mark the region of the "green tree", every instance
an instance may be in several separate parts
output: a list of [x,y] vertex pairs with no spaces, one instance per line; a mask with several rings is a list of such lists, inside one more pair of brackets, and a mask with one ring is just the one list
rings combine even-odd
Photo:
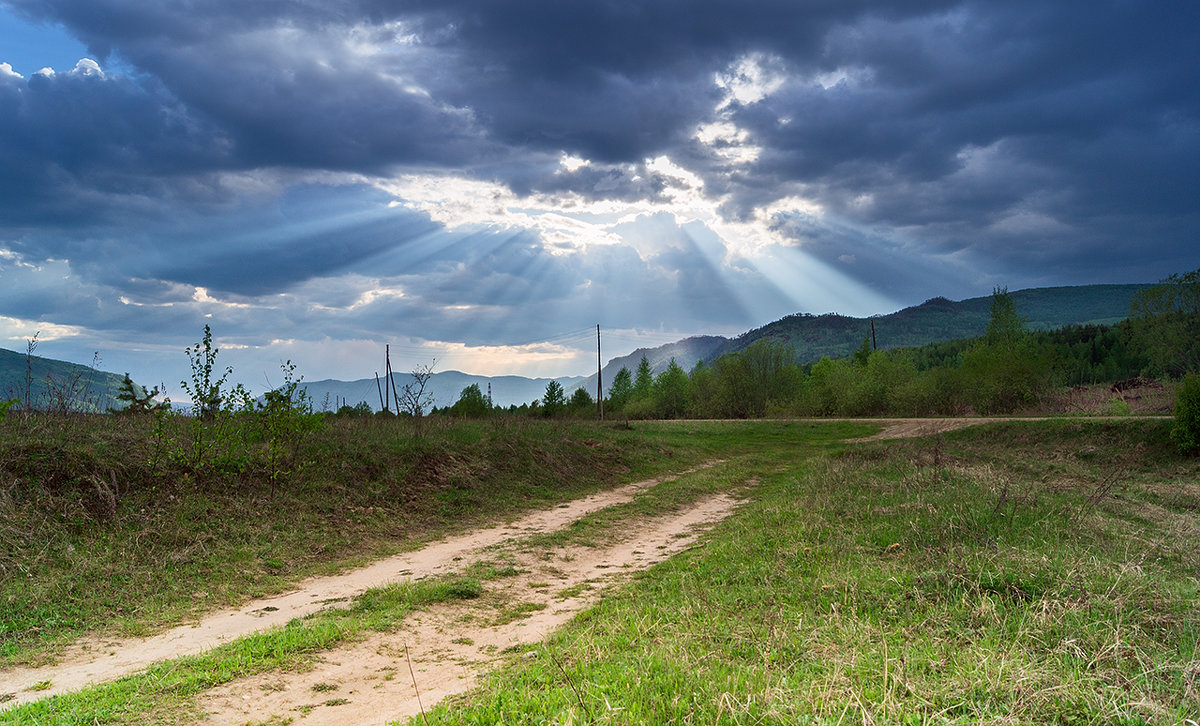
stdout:
[[1200,372],[1200,269],[1180,275],[1173,274],[1157,284],[1138,293],[1131,304],[1131,321],[1134,343],[1143,350],[1150,360],[1149,370],[1152,374],[1178,377],[1190,372]]
[[608,405],[612,413],[621,412],[633,395],[632,373],[623,366],[615,375],[609,388]]
[[722,356],[713,365],[718,413],[722,416],[740,418],[764,416],[772,403],[781,405],[794,400],[799,392],[802,373],[794,361],[795,355],[791,346],[763,338],[741,351]]
[[643,354],[638,365],[634,380],[633,389],[633,398],[639,400],[645,400],[650,398],[653,393],[654,376],[650,365],[645,355]]
[[866,367],[872,352],[871,342],[869,336],[865,336],[859,348],[854,352],[852,356],[854,364],[861,367]]
[[257,407],[266,445],[266,462],[273,487],[283,477],[295,471],[300,465],[299,453],[307,434],[321,427],[323,421],[320,415],[313,412],[311,399],[304,388],[299,387],[304,377],[295,375],[296,365],[289,360],[282,364],[283,383],[277,388],[266,392]]
[[554,417],[560,414],[565,406],[565,397],[564,390],[561,384],[556,381],[552,380],[547,384],[544,395],[541,400],[541,413],[546,417]]
[[117,399],[125,404],[120,408],[110,408],[108,412],[116,414],[134,414],[151,413],[162,404],[154,399],[161,393],[157,387],[147,390],[133,382],[129,374],[125,373],[122,381],[118,388]]
[[698,418],[719,417],[716,381],[713,370],[701,360],[696,363],[689,376],[691,394],[688,415]]
[[458,401],[449,409],[449,413],[454,416],[470,418],[483,418],[490,412],[490,407],[486,398],[478,384],[470,384],[461,391]]
[[996,287],[993,291],[992,299],[990,303],[990,319],[985,335],[986,342],[991,345],[1006,344],[1011,345],[1020,342],[1027,336],[1028,332],[1025,319],[1018,313],[1015,301],[1006,287]]
[[1016,312],[1015,304],[1005,288],[995,288],[991,306],[991,317],[986,334],[963,354],[960,371],[966,384],[969,401],[980,414],[1010,413],[1018,408],[1035,404],[1042,396],[1049,382],[1052,366],[1047,350],[1040,347],[1026,329],[1024,321]]
[[343,405],[337,410],[336,415],[339,416],[360,417],[372,415],[372,410],[369,404],[365,401],[360,401],[357,405],[351,406],[347,404]]
[[586,389],[581,386],[575,390],[570,398],[568,404],[572,416],[581,417],[595,416],[595,404],[594,400]]
[[655,379],[654,390],[658,415],[662,418],[678,418],[684,414],[690,404],[690,388],[687,374],[672,357],[667,368]]

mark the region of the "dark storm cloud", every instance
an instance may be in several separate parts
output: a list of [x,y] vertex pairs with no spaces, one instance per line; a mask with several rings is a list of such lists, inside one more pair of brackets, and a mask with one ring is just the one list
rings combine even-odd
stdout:
[[[579,3],[546,2],[328,3],[136,3],[125,0],[13,0],[12,5],[33,19],[63,22],[103,59],[113,55],[160,80],[190,110],[214,121],[235,145],[230,154],[245,165],[275,164],[376,170],[380,164],[413,162],[459,164],[481,154],[480,134],[514,148],[567,149],[601,161],[634,161],[674,148],[718,100],[711,77],[744,52],[775,52],[808,66],[817,58],[825,32],[872,11],[868,1],[810,4],[721,2]],[[412,44],[391,52],[358,57],[344,40],[350,28],[377,42],[411,30]],[[946,2],[907,3],[887,16],[924,12]],[[434,96],[406,90],[395,78],[409,79]],[[384,24],[402,22],[400,31]]]
[[[1195,265],[1200,128],[1196,8],[1190,3],[921,1],[821,0],[700,1],[410,0],[140,2],[133,0],[9,0],[8,5],[34,21],[63,23],[101,62],[48,76],[0,75],[0,242],[33,260],[67,256],[78,273],[136,297],[175,294],[146,280],[193,285],[251,299],[343,273],[400,279],[413,297],[388,304],[423,324],[482,325],[515,305],[604,305],[587,281],[616,280],[683,320],[730,320],[744,312],[718,282],[754,285],[756,278],[701,243],[660,235],[658,254],[615,248],[557,257],[535,235],[501,231],[445,234],[425,216],[394,209],[364,183],[294,190],[306,174],[380,175],[450,171],[506,184],[517,193],[616,201],[667,200],[672,180],[647,168],[647,159],[663,154],[699,176],[730,219],[749,220],[765,205],[795,195],[819,202],[829,218],[809,224],[775,220],[780,235],[832,266],[897,296],[922,299],[945,278],[944,258],[955,257],[968,287],[1000,276],[1047,283],[1152,279]],[[697,126],[718,121],[734,125],[759,152],[753,161],[731,161],[724,147],[697,140]],[[770,77],[769,87],[739,101],[719,85],[748,58]],[[563,152],[593,162],[567,173],[557,161]],[[247,198],[246,179],[278,174]],[[450,313],[454,305],[493,306],[495,312]],[[346,220],[324,226],[342,204]]]
[[[1195,200],[1188,192],[1200,179],[1200,99],[1187,79],[1200,70],[1194,45],[1196,9],[1181,5],[1153,10],[1121,2],[1080,7],[1071,3],[1044,3],[1035,7],[966,5],[957,14],[897,23],[870,20],[831,32],[826,45],[828,66],[851,69],[850,78],[827,89],[801,78],[760,103],[734,108],[733,117],[766,149],[756,170],[776,184],[798,183],[833,211],[879,228],[901,228],[936,252],[967,249],[1020,270],[1052,261],[1068,267],[1113,265],[1156,256],[1160,275],[1172,265],[1187,265],[1197,229]],[[1028,219],[1031,212],[1059,224],[1006,233],[1005,219]],[[738,209],[750,208],[770,197],[769,186],[741,187]],[[1139,224],[1156,227],[1152,245],[1135,246],[1127,235]]]
[[106,201],[119,196],[162,197],[171,185],[170,176],[179,173],[202,174],[224,163],[220,134],[191,117],[159,84],[151,80],[141,85],[123,77],[106,75],[93,64],[83,61],[73,70],[51,74],[36,74],[28,79],[0,75],[0,196],[3,200],[5,226],[39,225],[66,226],[88,224],[103,220],[115,211]]

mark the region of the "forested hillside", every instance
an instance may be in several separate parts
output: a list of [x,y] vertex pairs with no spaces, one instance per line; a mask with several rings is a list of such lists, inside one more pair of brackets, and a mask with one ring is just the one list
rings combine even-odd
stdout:
[[[819,315],[802,314],[792,315],[741,335],[714,350],[705,362],[711,362],[722,355],[744,349],[758,340],[766,339],[793,347],[800,362],[812,362],[826,356],[833,358],[849,355],[871,334],[874,322],[875,344],[880,350],[917,346],[983,335],[988,325],[990,297],[973,298],[956,302],[937,296],[920,305],[870,319],[831,314]],[[1115,323],[1127,317],[1134,295],[1149,285],[1093,285],[1087,286],[1026,289],[1010,293],[1017,310],[1032,331],[1050,330],[1073,325],[1095,325]]]
[[103,371],[93,367],[0,349],[0,400],[18,399],[22,402],[31,401],[33,406],[41,410],[66,411],[103,411],[120,405],[117,397],[123,376]]

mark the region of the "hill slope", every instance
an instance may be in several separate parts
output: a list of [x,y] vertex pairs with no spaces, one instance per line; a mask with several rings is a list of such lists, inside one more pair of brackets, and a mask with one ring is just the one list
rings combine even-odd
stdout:
[[[870,318],[856,318],[832,314],[817,316],[800,314],[787,317],[729,340],[711,354],[710,361],[726,353],[738,351],[763,338],[788,344],[795,349],[800,362],[816,361],[823,356],[838,357],[850,354],[870,335],[873,321],[878,349],[915,346],[983,335],[989,322],[991,295],[955,302],[939,297],[887,315]],[[1101,285],[1026,289],[1011,293],[1017,309],[1033,330],[1048,330],[1076,324],[1112,324],[1127,317],[1133,295],[1150,285]]]
[[26,354],[0,348],[0,400],[25,399],[27,375],[29,386],[28,393],[36,409],[59,411],[102,411],[121,405],[116,396],[124,376],[86,366],[32,355],[27,362]]
[[[886,315],[869,318],[858,318],[834,314],[794,314],[731,339],[717,336],[697,336],[654,348],[639,349],[626,356],[612,359],[603,369],[605,386],[623,366],[633,372],[644,354],[656,374],[664,371],[672,357],[688,371],[700,360],[710,363],[726,353],[739,351],[763,338],[787,344],[796,350],[798,360],[803,363],[813,362],[824,356],[834,358],[849,355],[870,335],[873,321],[877,346],[881,349],[915,346],[983,335],[989,320],[991,296],[955,301],[938,296],[920,304]],[[1048,330],[1076,324],[1113,324],[1127,317],[1133,296],[1150,284],[1123,284],[1024,289],[1011,293],[1019,311],[1033,330]],[[596,380],[593,374],[579,383],[594,393]]]

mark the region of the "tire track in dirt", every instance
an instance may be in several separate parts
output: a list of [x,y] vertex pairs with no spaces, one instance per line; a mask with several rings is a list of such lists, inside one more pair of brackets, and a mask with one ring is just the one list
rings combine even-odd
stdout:
[[396,555],[344,574],[312,578],[299,583],[296,590],[207,615],[194,624],[178,626],[150,638],[86,640],[71,648],[61,661],[53,666],[0,670],[0,696],[12,696],[0,704],[0,711],[137,672],[157,661],[200,653],[254,632],[264,630],[350,600],[373,587],[392,582],[448,573],[459,569],[460,561],[513,538],[558,530],[591,512],[632,501],[638,494],[654,486],[723,463],[721,459],[664,477],[636,482],[524,515],[514,521],[439,540],[416,551]]
[[[741,502],[723,493],[706,499],[679,513],[636,522],[619,543],[603,548],[578,545],[518,551],[512,556],[521,576],[488,581],[486,600],[439,605],[408,615],[397,632],[375,635],[353,646],[324,653],[312,671],[262,674],[212,689],[201,701],[201,709],[209,714],[205,726],[241,726],[248,723],[285,723],[290,718],[309,726],[342,726],[346,724],[379,724],[416,716],[449,695],[466,692],[512,648],[538,643],[581,610],[597,602],[608,588],[626,581],[632,573],[647,568],[693,546],[701,530],[728,516]],[[507,623],[502,609],[517,604],[533,614]]]
[[1026,416],[984,417],[980,416],[941,418],[897,418],[885,419],[853,418],[833,419],[803,419],[807,421],[844,421],[877,423],[883,426],[882,430],[872,436],[845,440],[849,442],[858,442],[907,438],[918,438],[983,424],[1007,422],[1076,421],[1082,422],[1146,420],[1170,420],[1171,416],[1149,415],[1140,415],[1135,417],[1087,415],[1088,416]]

